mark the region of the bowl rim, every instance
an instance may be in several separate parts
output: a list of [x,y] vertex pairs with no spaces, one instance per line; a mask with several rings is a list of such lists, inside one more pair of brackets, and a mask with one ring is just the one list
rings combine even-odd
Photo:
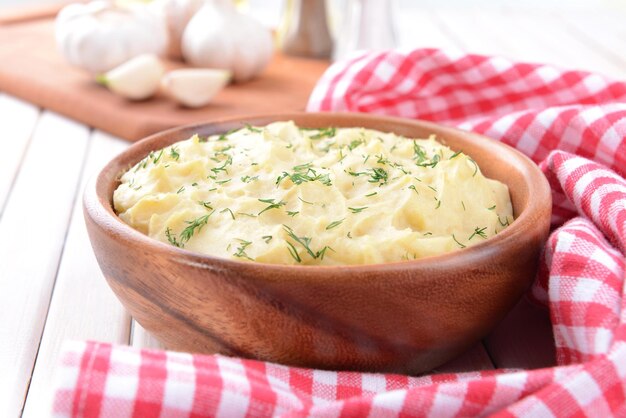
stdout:
[[[525,239],[524,229],[536,223],[534,215],[548,208],[548,217],[552,207],[551,191],[548,181],[535,163],[519,151],[497,140],[475,133],[424,120],[351,112],[278,112],[235,116],[179,126],[152,134],[132,144],[108,162],[87,183],[83,197],[83,215],[107,233],[130,244],[137,244],[152,252],[169,253],[182,262],[204,268],[211,265],[234,269],[260,268],[275,274],[300,272],[304,274],[319,270],[325,272],[368,273],[374,270],[388,272],[418,268],[428,270],[439,270],[445,263],[446,269],[489,260],[496,248],[508,247]],[[148,144],[160,140],[165,136],[171,136],[166,146],[190,137],[181,133],[198,130],[209,125],[240,123],[242,127],[249,121],[264,119],[276,121],[290,120],[302,117],[316,117],[365,120],[372,122],[418,126],[422,128],[434,128],[445,133],[467,136],[471,140],[482,142],[487,141],[511,158],[516,160],[525,167],[529,198],[525,207],[509,226],[502,231],[480,243],[450,252],[416,259],[381,263],[345,265],[294,265],[238,260],[201,253],[176,247],[157,240],[134,229],[119,218],[112,206],[112,196],[100,196],[97,191],[108,187],[102,184],[115,170],[114,179],[119,180],[120,175],[131,167],[126,164],[122,167],[119,161],[126,160]],[[132,158],[132,164],[138,163],[147,153]]]

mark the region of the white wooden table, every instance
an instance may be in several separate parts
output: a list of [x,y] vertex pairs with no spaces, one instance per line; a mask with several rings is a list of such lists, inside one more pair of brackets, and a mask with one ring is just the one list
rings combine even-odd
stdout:
[[[85,182],[108,160],[129,145],[125,142],[53,113],[0,93],[0,295],[0,417],[41,417],[49,414],[53,373],[62,343],[70,339],[106,341],[142,347],[159,347],[158,343],[135,324],[107,286],[98,268],[87,237],[81,209],[82,192]],[[455,7],[441,6],[438,2],[420,1],[406,7],[410,0],[405,0],[398,15],[401,45],[450,48],[479,53],[498,54],[520,60],[549,62],[560,66],[592,70],[626,80],[626,11],[610,3],[588,2],[565,12],[553,7],[514,9],[505,5],[498,8],[471,7],[462,2],[452,2]],[[460,358],[443,367],[441,371],[475,370],[497,367],[543,367],[552,362],[550,325],[545,312],[523,302],[488,338]]]

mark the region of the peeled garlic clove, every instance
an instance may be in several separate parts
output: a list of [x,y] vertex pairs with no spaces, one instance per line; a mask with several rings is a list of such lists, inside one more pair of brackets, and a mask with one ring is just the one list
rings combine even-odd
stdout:
[[158,57],[152,54],[142,54],[126,62],[104,74],[96,77],[96,81],[104,85],[113,92],[128,99],[135,100],[143,100],[152,96],[158,91],[160,80],[164,72],[164,68]]
[[181,104],[188,107],[200,107],[205,105],[210,102],[214,95],[218,92],[227,84],[231,77],[231,72],[227,70],[215,69],[181,69],[172,71],[165,75],[162,80],[162,88],[169,96]]

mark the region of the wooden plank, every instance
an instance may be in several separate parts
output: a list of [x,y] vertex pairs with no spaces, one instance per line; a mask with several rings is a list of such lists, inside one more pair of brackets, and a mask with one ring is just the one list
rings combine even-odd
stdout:
[[[98,266],[89,242],[82,211],[82,192],[75,202],[70,226],[39,351],[24,410],[24,417],[42,417],[48,414],[51,407],[53,381],[53,374],[63,342],[70,340],[91,340],[125,344],[129,343],[130,325],[130,317],[107,284]],[[92,136],[80,189],[84,190],[85,184],[106,162],[125,148],[127,143],[96,131]]]
[[8,95],[0,94],[0,136],[4,145],[0,154],[0,217],[2,216],[3,210],[20,165],[22,161],[24,153],[28,145],[40,112],[38,108],[32,105]]
[[555,349],[551,323],[547,310],[531,303],[524,297],[495,330],[485,339],[485,344],[496,367],[501,368],[517,368],[532,369],[553,366],[555,362]]
[[571,36],[568,28],[563,22],[544,12],[536,10],[520,10],[516,8],[505,8],[481,9],[466,7],[459,10],[435,10],[434,14],[454,37],[459,40],[467,51],[474,53],[503,56],[514,60],[530,62],[540,62],[554,65],[558,67],[600,72],[609,75],[624,77],[626,68],[615,64],[596,49]]
[[494,369],[494,365],[489,356],[489,355],[482,342],[477,344],[462,355],[454,359],[432,371],[432,373],[457,373],[473,371]]
[[132,325],[131,344],[133,347],[142,348],[160,349],[164,349],[164,345],[159,342],[156,338],[149,333],[137,322],[134,319]]
[[[553,58],[547,62],[562,68],[586,70],[620,78],[626,77],[626,65],[610,59],[591,43],[581,41],[581,36],[572,36],[571,28],[561,20],[552,15],[536,11],[524,13],[515,13],[511,10],[507,14],[511,27],[517,32],[526,34],[519,38],[525,40],[534,46],[541,45],[541,49],[548,51],[553,54]],[[504,38],[508,41],[515,38],[511,36]],[[559,13],[564,17],[568,13]]]
[[0,260],[0,365],[0,416],[10,417],[19,416],[28,386],[47,312],[53,286],[82,167],[89,133],[86,127],[49,112],[44,112],[33,135],[32,142],[26,155],[0,223]]
[[433,14],[429,9],[423,8],[411,7],[408,3],[400,12],[396,14],[398,45],[401,48],[440,48],[449,51],[458,51],[464,48],[463,43],[449,32]]
[[626,11],[617,9],[612,11],[612,13],[600,13],[596,12],[588,13],[565,13],[553,14],[553,18],[559,20],[565,25],[568,32],[572,37],[577,39],[582,43],[619,67],[622,71],[616,74],[611,73],[611,75],[624,78],[626,71],[626,58],[623,52],[626,48],[626,25],[623,24],[626,19]]

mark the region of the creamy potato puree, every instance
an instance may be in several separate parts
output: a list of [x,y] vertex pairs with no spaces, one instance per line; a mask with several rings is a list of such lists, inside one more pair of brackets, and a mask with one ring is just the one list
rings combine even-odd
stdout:
[[413,140],[396,135],[362,128],[303,129],[290,122],[277,122],[264,127],[248,126],[234,132],[202,138],[197,136],[152,153],[122,176],[120,185],[114,193],[114,206],[121,219],[139,231],[165,243],[198,252],[232,259],[284,264],[328,265],[381,263],[415,259],[457,250],[479,243],[503,230],[514,219],[507,185],[485,177],[472,159],[441,144],[433,138]]

